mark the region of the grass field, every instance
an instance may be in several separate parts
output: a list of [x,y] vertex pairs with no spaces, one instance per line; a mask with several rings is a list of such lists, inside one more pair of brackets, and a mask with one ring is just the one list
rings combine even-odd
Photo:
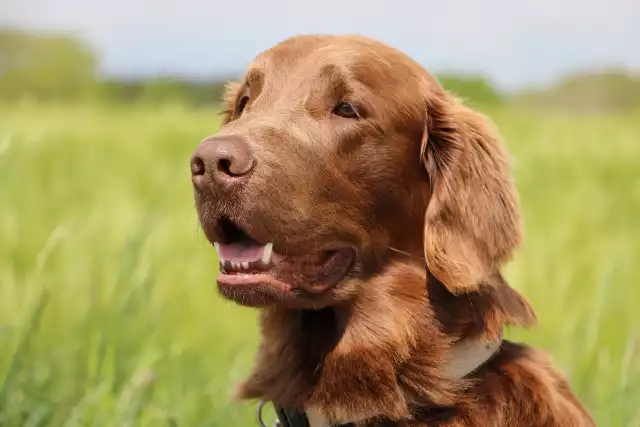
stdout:
[[[227,399],[234,385],[247,372],[256,343],[255,312],[220,301],[215,290],[216,259],[197,225],[190,186],[188,157],[200,139],[216,130],[219,120],[214,111],[193,111],[179,107],[122,109],[24,106],[0,108],[0,426],[255,426],[253,405],[232,405]],[[508,280],[531,300],[539,316],[539,325],[530,331],[512,330],[507,335],[547,349],[570,377],[576,391],[603,426],[640,427],[640,137],[640,114],[602,116],[534,115],[505,110],[491,112],[516,160],[515,174],[525,212],[526,244],[506,270]]]

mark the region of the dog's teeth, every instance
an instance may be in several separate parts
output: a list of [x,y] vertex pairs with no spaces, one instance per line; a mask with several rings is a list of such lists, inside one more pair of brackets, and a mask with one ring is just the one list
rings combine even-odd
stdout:
[[270,263],[273,250],[273,243],[267,243],[264,247],[263,255],[261,261],[262,259],[263,264],[268,264]]
[[242,267],[246,270],[248,270],[249,266],[249,262],[245,262],[247,261],[243,262],[242,263]]
[[215,242],[214,245],[215,248],[218,256],[218,258],[221,264],[224,265],[225,261],[223,256],[222,256],[219,243]]

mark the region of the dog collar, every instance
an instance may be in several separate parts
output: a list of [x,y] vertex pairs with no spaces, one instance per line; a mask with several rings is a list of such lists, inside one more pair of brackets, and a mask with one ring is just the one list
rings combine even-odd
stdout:
[[[502,335],[501,333],[499,339],[495,341],[490,341],[482,336],[476,339],[461,341],[453,346],[444,369],[444,373],[445,377],[454,380],[459,380],[474,372],[490,359],[499,349],[502,343]],[[274,422],[273,427],[354,427],[355,423],[347,423],[334,426],[331,426],[322,422],[310,421],[305,411],[285,409],[277,404],[274,404],[274,408],[278,419]],[[266,427],[262,418],[262,410],[265,403],[261,400],[258,405],[257,419],[260,427]]]
[[455,344],[452,348],[447,362],[444,368],[444,376],[452,380],[457,380],[461,379],[475,371],[490,359],[500,348],[503,340],[501,332],[497,341],[491,341],[482,336],[475,339],[461,341]]

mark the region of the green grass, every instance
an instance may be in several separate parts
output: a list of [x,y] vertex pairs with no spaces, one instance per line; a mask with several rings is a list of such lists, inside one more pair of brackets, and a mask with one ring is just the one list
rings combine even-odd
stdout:
[[[216,259],[197,225],[190,184],[188,158],[198,141],[217,130],[218,118],[214,111],[193,111],[179,107],[114,109],[28,106],[0,108],[0,426],[254,426],[253,406],[230,404],[228,396],[251,364],[257,338],[255,312],[219,300],[215,290]],[[510,330],[509,335],[550,351],[559,366],[569,375],[574,388],[602,426],[640,426],[640,224],[640,113],[623,116],[542,116],[502,110],[492,113],[516,160],[516,177],[526,217],[526,244],[506,270],[509,281],[529,298],[539,314],[539,325],[530,331]]]

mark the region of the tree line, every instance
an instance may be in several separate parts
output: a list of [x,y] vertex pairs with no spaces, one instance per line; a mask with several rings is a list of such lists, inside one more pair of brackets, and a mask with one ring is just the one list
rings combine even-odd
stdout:
[[[104,76],[99,71],[100,60],[95,51],[82,39],[68,34],[54,33],[50,34],[30,32],[15,28],[0,28],[0,102],[18,102],[24,100],[68,102],[93,102],[122,104],[135,103],[161,104],[178,102],[196,106],[217,105],[220,100],[227,79],[193,80],[171,76],[129,78]],[[640,107],[640,77],[623,70],[611,70],[603,72],[578,74],[566,77],[550,88],[509,96],[502,93],[486,78],[479,76],[445,74],[437,76],[444,87],[476,106],[494,106],[509,102],[520,102],[527,105],[547,107],[554,106],[573,108],[586,107],[624,109]]]

